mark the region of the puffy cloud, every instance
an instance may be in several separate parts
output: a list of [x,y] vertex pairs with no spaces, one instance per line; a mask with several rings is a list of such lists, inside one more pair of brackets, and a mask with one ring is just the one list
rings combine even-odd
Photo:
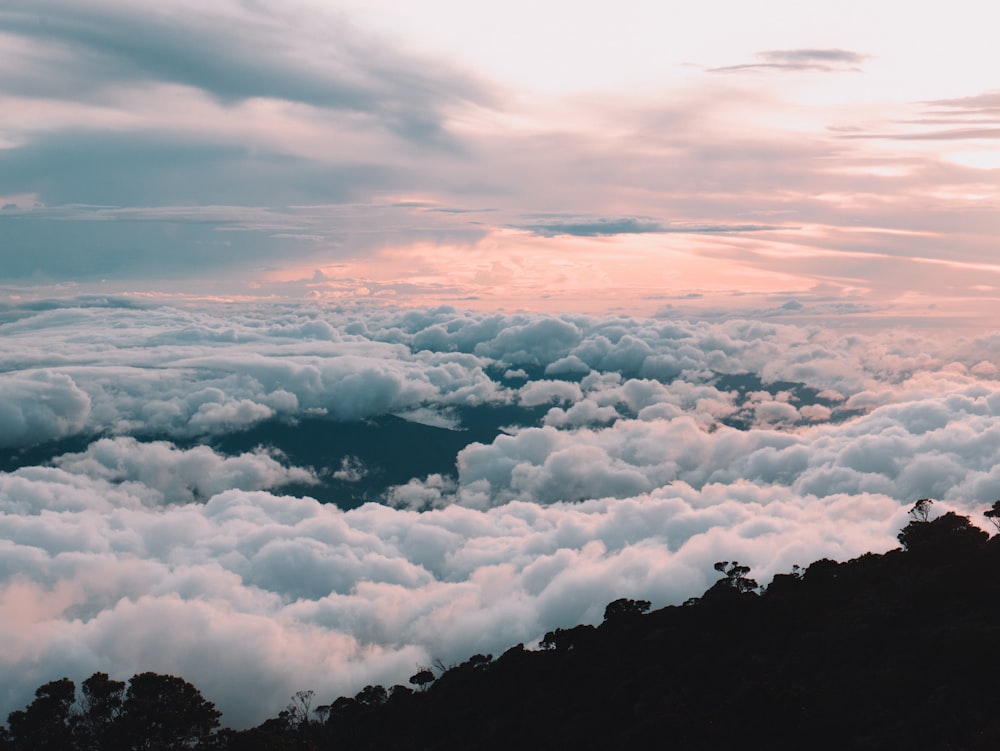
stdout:
[[[420,513],[371,504],[348,512],[310,500],[228,489],[202,504],[173,505],[157,509],[115,507],[94,495],[93,507],[44,511],[35,515],[0,514],[0,651],[8,710],[25,703],[34,687],[56,672],[80,679],[99,669],[124,676],[139,668],[179,673],[195,683],[226,712],[225,721],[239,725],[257,721],[281,708],[293,691],[309,686],[328,700],[372,682],[398,683],[435,657],[454,662],[476,651],[498,652],[519,641],[531,642],[553,627],[600,619],[605,603],[618,596],[646,596],[663,605],[700,592],[710,581],[713,560],[737,557],[765,575],[817,554],[839,557],[893,544],[891,534],[903,511],[895,501],[879,496],[831,498],[818,516],[814,500],[767,493],[746,484],[734,489],[716,486],[698,491],[688,487],[625,499],[542,506],[517,502],[483,512],[456,506]],[[613,474],[591,478],[596,483],[628,483]]]
[[316,484],[317,480],[313,471],[296,467],[285,467],[273,456],[262,450],[226,458],[207,446],[181,450],[166,442],[141,443],[132,437],[118,437],[113,439],[101,439],[90,445],[85,452],[60,456],[53,460],[53,464],[68,473],[117,484],[131,484],[158,493],[163,502],[181,503],[209,497],[226,489],[259,490],[294,483]]
[[69,375],[45,371],[0,374],[0,447],[11,447],[30,445],[45,439],[60,438],[81,431],[86,426],[91,410],[91,400],[88,394],[81,390]]
[[573,322],[551,317],[540,317],[523,323],[515,321],[505,326],[490,339],[479,343],[475,347],[476,354],[486,355],[512,365],[533,365],[546,364],[567,354],[572,347],[578,344],[581,338],[581,331]]
[[796,407],[784,401],[757,397],[752,409],[760,427],[737,429],[670,412],[643,414],[637,419],[618,419],[612,426],[564,429],[573,410],[594,402],[582,401],[556,419],[550,411],[544,426],[497,437],[490,445],[472,444],[459,453],[456,501],[477,507],[516,500],[549,503],[601,496],[626,497],[681,481],[697,488],[714,483],[733,483],[744,479],[765,486],[781,486],[819,497],[856,492],[877,492],[912,501],[925,496],[963,500],[958,483],[992,475],[993,467],[1000,463],[1000,437],[995,422],[1000,404],[1000,390],[985,392],[975,385],[962,393],[882,407],[852,421],[790,429],[801,417]]
[[[371,307],[201,305],[184,308],[83,300],[3,309],[6,370],[0,378],[11,471],[0,473],[0,713],[25,705],[37,685],[65,674],[78,680],[99,669],[121,678],[148,669],[181,674],[201,688],[239,726],[277,712],[297,689],[314,688],[325,701],[372,683],[397,683],[437,656],[447,662],[536,640],[553,627],[600,621],[605,603],[620,596],[643,597],[659,605],[680,602],[711,584],[714,561],[739,559],[760,579],[822,557],[840,558],[893,547],[910,503],[924,496],[968,514],[1000,497],[1000,387],[990,363],[1000,360],[1000,337],[933,343],[892,333],[864,336],[756,321],[690,322],[583,316],[488,315],[443,308],[412,311]],[[196,442],[202,436],[241,431],[265,418],[365,419],[390,413],[462,430],[463,406],[494,407],[504,431],[459,450],[453,475],[437,470],[387,489],[384,503],[349,509],[268,491],[315,482],[317,473],[263,448],[231,456]],[[363,484],[378,472],[351,446],[325,470],[337,481]],[[55,438],[76,441],[71,449],[31,446]]]
[[[335,419],[356,419],[415,410],[428,402],[438,407],[508,401],[509,393],[483,372],[487,361],[470,354],[425,351],[413,353],[406,345],[348,334],[349,316],[331,316],[332,321],[317,320],[314,312],[270,317],[264,312],[230,318],[206,313],[165,308],[152,312],[114,307],[25,311],[2,327],[10,347],[11,372],[0,375],[4,398],[0,403],[0,422],[6,427],[0,440],[10,446],[26,446],[79,432],[158,433],[181,438],[238,430],[275,416],[293,418],[299,414],[326,414]],[[393,339],[392,330],[382,332],[384,339]]]
[[529,382],[519,390],[518,395],[520,404],[528,407],[555,402],[576,402],[582,398],[581,388],[576,384],[564,381],[546,381],[542,380]]

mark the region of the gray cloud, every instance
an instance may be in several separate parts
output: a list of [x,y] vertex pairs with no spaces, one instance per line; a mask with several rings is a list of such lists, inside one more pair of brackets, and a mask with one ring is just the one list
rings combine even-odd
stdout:
[[955,118],[986,118],[993,120],[1000,116],[1000,90],[994,90],[967,97],[927,101],[923,103],[930,112]]
[[[468,240],[483,235],[481,227],[455,227],[448,214],[376,207],[391,220],[379,222],[377,231],[348,213],[385,191],[427,190],[427,170],[419,169],[413,155],[443,163],[465,159],[463,142],[446,124],[455,108],[488,105],[487,87],[446,64],[406,52],[353,28],[340,15],[287,4],[278,13],[235,1],[197,8],[179,0],[139,9],[96,0],[82,1],[7,2],[0,11],[0,89],[18,113],[41,111],[54,115],[41,130],[34,114],[5,123],[0,152],[0,195],[27,196],[0,213],[7,257],[0,273],[5,279],[73,280],[202,277],[206,271],[237,268],[249,275],[279,258],[289,263],[323,254],[327,262],[346,246],[356,255],[392,242]],[[295,207],[320,207],[309,213]]]
[[750,232],[778,229],[774,226],[751,224],[690,224],[666,224],[654,220],[631,217],[589,217],[572,220],[566,219],[514,225],[520,229],[525,229],[539,236],[552,237],[563,235],[590,237],[631,234],[667,233],[704,234]]
[[[8,3],[0,15],[0,30],[74,52],[70,75],[86,83],[81,95],[96,85],[107,92],[117,86],[153,81],[184,84],[200,89],[225,102],[266,97],[370,114],[402,136],[429,144],[448,140],[441,122],[440,108],[449,102],[482,98],[482,91],[465,76],[436,64],[406,58],[386,44],[370,40],[335,17],[317,18],[318,28],[289,27],[290,19],[242,4],[225,3],[210,10],[179,5],[140,10],[102,2],[45,1]],[[298,39],[298,45],[289,45],[288,38]],[[378,54],[373,54],[372,44],[380,46]],[[52,60],[53,67],[66,61]]]
[[[906,124],[918,127],[904,132],[872,132],[866,130],[854,133],[844,133],[839,137],[847,139],[929,140],[934,141],[1000,139],[1000,91],[988,91],[976,95],[958,98],[928,101],[920,103],[921,113],[919,117],[902,120]],[[925,126],[945,125],[952,126],[944,129],[930,129]]]
[[901,140],[959,140],[1000,139],[1000,128],[956,128],[954,129],[905,133],[869,133],[847,134],[840,137],[847,139],[878,139]]
[[[285,154],[265,152],[211,137],[190,138],[168,133],[76,132],[50,134],[18,148],[0,150],[0,190],[37,192],[48,205],[78,204],[110,208],[122,206],[158,206],[177,209],[177,205],[202,206],[218,204],[223,195],[251,206],[285,206],[314,202],[317,198],[337,204],[355,199],[362,191],[385,182],[389,172],[380,166],[343,163],[328,165]],[[125,217],[83,215],[82,219],[109,219]],[[200,220],[225,225],[209,216]]]
[[723,73],[753,71],[804,71],[802,70],[823,72],[860,71],[859,66],[870,57],[864,54],[842,49],[831,48],[829,49],[803,49],[763,51],[755,55],[761,62],[710,68],[709,72]]
[[[152,279],[192,286],[225,275],[227,291],[263,283],[277,265],[296,270],[418,245],[468,246],[477,258],[509,251],[506,237],[496,246],[479,240],[515,226],[542,236],[600,237],[672,232],[716,235],[698,253],[729,252],[768,271],[775,256],[755,253],[752,231],[770,229],[801,248],[849,245],[866,254],[909,254],[915,246],[929,257],[968,260],[987,255],[992,232],[981,202],[982,173],[920,157],[871,152],[873,147],[813,129],[793,138],[757,123],[733,121],[733,109],[782,111],[774,97],[719,75],[661,101],[613,104],[615,128],[582,131],[570,125],[540,132],[504,126],[479,128],[516,99],[452,69],[359,33],[338,17],[286,4],[268,13],[242,4],[215,4],[208,10],[176,0],[140,11],[113,3],[16,2],[0,14],[0,85],[10,103],[0,151],[0,196],[20,209],[0,211],[0,223],[11,250],[0,271],[6,278],[39,282],[106,279],[114,290],[137,289],[131,282]],[[802,253],[779,261],[828,284],[871,289],[867,296],[887,298],[902,275],[875,273],[859,260]],[[429,289],[454,300],[488,298],[487,281],[439,284],[421,280],[348,279],[345,288],[409,296]],[[770,50],[763,65],[850,64],[850,50]],[[960,244],[884,230],[919,230],[952,236],[957,216],[965,229]],[[835,228],[859,223],[874,230],[832,239]],[[609,205],[630,207],[628,215],[603,214]],[[570,101],[567,122],[606,108],[577,113]],[[942,198],[935,190],[941,184],[960,186]],[[927,287],[910,274],[912,292]],[[659,220],[666,205],[673,222]],[[291,290],[276,283],[266,292]]]

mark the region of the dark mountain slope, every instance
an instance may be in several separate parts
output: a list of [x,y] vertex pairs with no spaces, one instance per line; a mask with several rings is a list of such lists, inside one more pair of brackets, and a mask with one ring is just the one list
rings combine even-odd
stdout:
[[[279,716],[252,730],[210,732],[214,709],[181,679],[146,675],[134,677],[128,688],[100,673],[83,685],[104,690],[102,702],[72,706],[72,683],[65,679],[42,687],[34,705],[10,718],[11,733],[0,734],[0,749],[70,749],[197,748],[235,751],[346,749],[612,749],[658,747],[685,749],[762,749],[983,751],[1000,747],[1000,536],[992,538],[953,512],[929,522],[918,503],[914,520],[898,535],[903,548],[880,555],[868,554],[842,564],[823,559],[796,573],[777,576],[763,591],[735,561],[716,565],[723,577],[699,599],[646,614],[649,603],[622,599],[609,604],[603,625],[559,629],[546,635],[538,652],[516,646],[495,660],[480,654],[434,678],[430,670],[414,674],[411,687],[370,687],[311,712],[309,694],[302,694]],[[166,687],[161,718],[155,705],[143,705],[142,723],[135,718],[134,682]],[[174,745],[147,745],[141,727],[161,727],[159,738],[180,738]],[[179,722],[194,710],[199,722]],[[1000,518],[1000,501],[988,515]]]
[[[759,595],[742,566],[719,567],[727,575],[695,602],[642,615],[642,604],[622,600],[600,627],[580,626],[550,633],[537,653],[514,648],[493,662],[479,656],[442,674],[425,692],[398,687],[386,695],[376,688],[333,704],[325,723],[306,723],[283,732],[314,743],[316,748],[391,749],[621,748],[666,745],[684,749],[1000,749],[1000,681],[1000,538],[990,539],[965,518],[951,513],[933,521],[914,521],[899,536],[907,548],[839,563],[822,559],[800,574],[780,575]],[[253,731],[232,738],[233,749],[256,749]]]

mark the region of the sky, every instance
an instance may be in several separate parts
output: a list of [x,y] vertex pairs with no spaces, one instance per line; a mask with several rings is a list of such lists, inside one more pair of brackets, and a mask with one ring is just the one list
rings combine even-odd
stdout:
[[0,11],[0,194],[4,289],[7,294],[138,293],[244,298],[389,299],[407,304],[446,303],[485,309],[655,313],[676,297],[687,310],[744,308],[771,299],[841,302],[878,315],[975,327],[996,304],[1000,106],[990,10],[977,0],[950,2],[739,3],[600,2],[493,3],[430,2],[162,2],[151,8],[99,0],[8,0]]
[[606,603],[623,596],[676,606],[712,585],[716,560],[740,560],[760,583],[795,566],[892,549],[914,501],[927,497],[991,530],[981,513],[1000,497],[1000,262],[1000,89],[990,10],[981,2],[561,2],[193,2],[170,0],[147,6],[92,0],[5,0],[0,10],[0,718],[26,704],[41,683],[103,671],[120,680],[146,670],[184,676],[241,728],[275,715],[298,690],[316,690],[319,705],[372,684],[400,684],[423,667],[537,643],[550,629],[600,621]]

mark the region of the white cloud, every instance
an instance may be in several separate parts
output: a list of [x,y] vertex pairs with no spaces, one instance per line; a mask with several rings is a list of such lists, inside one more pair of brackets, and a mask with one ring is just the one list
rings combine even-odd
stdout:
[[313,471],[296,467],[286,467],[263,449],[233,457],[224,457],[205,445],[181,451],[167,442],[141,443],[129,436],[95,441],[82,453],[61,455],[52,461],[54,465],[68,473],[110,483],[136,487],[155,492],[160,499],[159,503],[185,503],[200,498],[207,498],[226,489],[259,490],[294,483],[316,484],[317,479]]
[[[942,507],[972,513],[1000,497],[1000,384],[984,362],[1000,361],[1000,337],[940,345],[883,336],[863,337],[753,321],[691,323],[574,316],[492,316],[440,308],[420,311],[296,306],[66,307],[10,309],[0,329],[5,345],[1,419],[12,454],[46,439],[107,432],[84,449],[0,475],[0,714],[25,705],[37,685],[66,674],[78,680],[100,669],[122,678],[144,669],[182,674],[224,710],[229,724],[250,724],[280,710],[294,691],[312,687],[324,701],[373,683],[398,683],[436,656],[448,662],[538,639],[551,628],[599,621],[607,602],[621,596],[650,598],[659,607],[700,593],[714,580],[714,561],[739,559],[761,580],[824,556],[842,558],[892,547],[913,499],[934,496]],[[314,481],[313,471],[261,449],[236,456],[147,438],[151,432],[181,438],[242,429],[267,417],[361,419],[390,413],[452,426],[461,406],[485,404],[514,409],[552,404],[539,426],[517,427],[459,452],[455,477],[435,472],[388,489],[386,502],[348,510],[267,491]],[[334,477],[360,483],[368,468],[346,451]],[[510,390],[493,379],[501,374],[526,382]]]
[[91,399],[67,374],[42,371],[0,374],[0,447],[12,447],[30,445],[41,440],[64,437],[84,429],[91,411]]
[[[662,605],[698,593],[711,581],[713,560],[737,557],[766,574],[821,553],[837,557],[888,546],[903,509],[885,497],[833,498],[817,519],[815,501],[743,487],[731,498],[726,487],[714,486],[699,492],[688,487],[620,501],[603,500],[545,507],[516,502],[482,512],[456,506],[420,513],[370,504],[347,513],[312,501],[237,490],[224,491],[203,505],[174,505],[158,509],[110,507],[95,494],[92,508],[1,516],[0,644],[9,708],[20,705],[52,671],[81,678],[98,669],[125,676],[140,668],[183,674],[220,705],[229,723],[244,724],[277,712],[295,689],[312,688],[328,700],[371,682],[400,682],[433,657],[455,662],[477,651],[498,652],[519,641],[532,641],[553,627],[599,620],[605,604],[618,596],[645,596]],[[865,503],[865,520],[843,523],[845,501]],[[622,482],[612,475],[596,482]]]
[[555,402],[562,403],[579,401],[583,396],[579,385],[564,381],[543,381],[532,381],[524,385],[518,392],[519,401],[522,406],[530,407]]

